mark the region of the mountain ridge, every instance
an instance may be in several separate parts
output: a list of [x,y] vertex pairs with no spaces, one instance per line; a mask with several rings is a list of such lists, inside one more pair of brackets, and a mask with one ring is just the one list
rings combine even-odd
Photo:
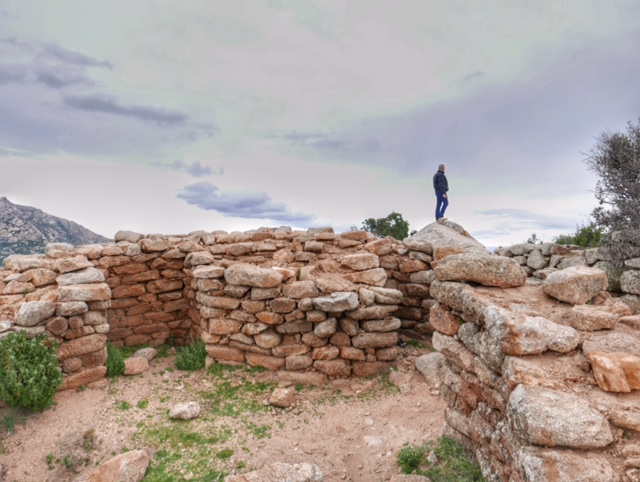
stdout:
[[109,238],[100,235],[72,221],[45,213],[40,209],[34,207],[15,204],[2,195],[0,199],[0,262],[6,257],[12,254],[25,254],[42,253],[47,244],[57,242],[64,242],[77,245],[108,242]]

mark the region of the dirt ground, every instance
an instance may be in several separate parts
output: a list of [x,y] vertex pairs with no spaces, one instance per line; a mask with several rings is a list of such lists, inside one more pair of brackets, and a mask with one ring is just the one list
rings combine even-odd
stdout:
[[[428,385],[421,373],[415,369],[415,359],[429,350],[412,346],[403,346],[396,368],[388,378],[335,380],[322,387],[306,387],[297,391],[295,405],[288,409],[277,409],[242,415],[242,424],[238,417],[229,417],[223,422],[232,434],[224,446],[235,454],[225,462],[225,473],[244,472],[275,462],[297,463],[310,462],[319,466],[328,481],[366,482],[383,481],[400,472],[395,456],[405,444],[418,445],[438,438],[443,431],[445,405],[436,389]],[[173,423],[168,418],[168,410],[177,403],[198,399],[196,394],[212,388],[211,377],[203,370],[190,373],[172,369],[174,361],[172,357],[151,361],[151,370],[134,377],[121,377],[109,382],[105,388],[61,392],[56,395],[54,407],[39,414],[31,414],[10,434],[0,436],[0,464],[5,468],[1,482],[57,482],[72,481],[113,456],[130,449],[147,449],[152,457],[152,465],[158,462],[153,457],[159,446],[148,446],[139,435],[142,427]],[[269,436],[261,438],[241,433],[246,427],[269,427]],[[187,423],[191,430],[211,430],[193,419]],[[181,474],[182,480],[197,479],[192,473]],[[265,381],[274,378],[272,373],[258,375]]]

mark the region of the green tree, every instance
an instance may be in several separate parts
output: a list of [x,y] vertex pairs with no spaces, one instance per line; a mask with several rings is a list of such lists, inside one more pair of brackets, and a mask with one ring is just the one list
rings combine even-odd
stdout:
[[402,215],[393,211],[391,214],[384,218],[369,218],[364,221],[361,228],[362,229],[382,238],[383,237],[390,236],[399,240],[403,240],[409,236],[409,223],[403,219]]
[[600,135],[595,145],[587,154],[585,161],[590,170],[599,176],[594,194],[600,205],[592,213],[595,223],[606,231],[602,245],[604,252],[614,261],[621,264],[623,260],[640,256],[640,118],[638,125],[628,122],[626,133],[614,132],[605,132]]
[[565,234],[554,237],[553,242],[563,245],[576,245],[585,248],[591,248],[600,246],[605,238],[605,231],[603,227],[597,225],[595,221],[591,220],[588,224],[577,225],[575,234]]

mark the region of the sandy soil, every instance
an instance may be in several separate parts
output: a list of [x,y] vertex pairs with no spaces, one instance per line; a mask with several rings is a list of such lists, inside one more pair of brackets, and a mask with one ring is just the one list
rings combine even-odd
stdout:
[[[322,387],[307,387],[297,392],[295,405],[288,409],[278,409],[242,416],[243,420],[228,416],[223,422],[233,434],[223,447],[233,450],[234,456],[224,462],[225,471],[231,474],[241,463],[243,472],[277,461],[289,463],[310,462],[318,465],[325,475],[325,481],[344,481],[361,482],[384,481],[401,472],[396,463],[396,453],[406,444],[421,444],[425,441],[436,439],[442,434],[444,403],[415,368],[415,358],[428,350],[404,346],[397,368],[389,378],[393,386],[381,379],[335,380]],[[32,414],[9,435],[0,435],[0,460],[5,472],[3,482],[54,482],[71,481],[117,454],[129,449],[147,449],[152,456],[159,447],[146,445],[139,435],[142,426],[169,424],[168,411],[175,403],[200,399],[198,393],[213,389],[214,381],[203,371],[189,373],[172,370],[173,357],[153,360],[150,371],[134,377],[120,377],[103,388],[61,392],[55,396],[55,407],[39,414]],[[259,438],[246,434],[247,422],[270,427],[270,437]],[[187,422],[192,430],[210,431],[210,426],[194,421]],[[259,375],[265,381],[274,376],[268,373]],[[190,480],[193,474],[183,473],[183,480]],[[222,463],[212,456],[212,464]]]

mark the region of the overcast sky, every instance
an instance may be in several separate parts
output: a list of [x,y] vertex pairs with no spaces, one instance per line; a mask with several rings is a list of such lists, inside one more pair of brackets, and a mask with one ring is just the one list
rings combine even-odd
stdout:
[[333,227],[338,233],[396,210],[417,230],[434,221],[433,173],[444,162],[450,187],[450,204],[446,214],[488,247],[523,242],[532,232],[548,241],[558,234],[574,232],[596,206],[593,190],[596,180],[583,159],[602,131],[622,131],[640,116],[640,3],[636,0],[262,0],[155,0],[0,0],[0,196],[72,220],[110,238],[120,229],[151,233],[176,234],[199,230],[243,231],[264,226]]

